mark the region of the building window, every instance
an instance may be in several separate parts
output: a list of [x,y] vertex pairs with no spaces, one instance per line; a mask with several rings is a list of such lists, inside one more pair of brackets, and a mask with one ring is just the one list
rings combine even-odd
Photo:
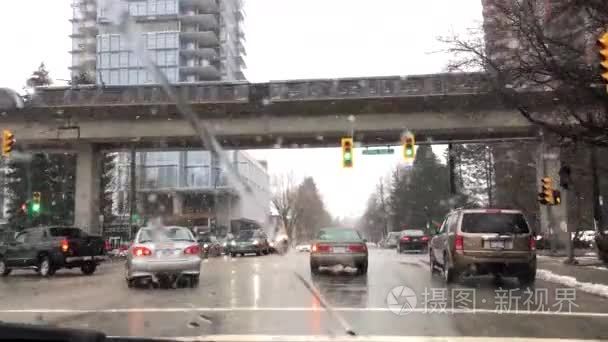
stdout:
[[121,52],[120,55],[120,63],[119,63],[121,68],[124,68],[129,66],[129,53],[127,52]]
[[129,84],[133,85],[138,84],[138,70],[129,70]]
[[100,52],[101,51],[109,51],[110,49],[110,37],[107,35],[103,35],[105,36],[101,36]]
[[115,51],[120,50],[120,36],[118,35],[111,35],[110,38],[110,49],[111,51]]
[[110,73],[110,82],[108,83],[116,85],[119,84],[120,84],[120,75],[118,70],[111,70]]

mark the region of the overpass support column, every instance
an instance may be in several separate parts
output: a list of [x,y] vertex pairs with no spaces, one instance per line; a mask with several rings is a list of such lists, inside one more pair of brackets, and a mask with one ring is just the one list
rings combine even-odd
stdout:
[[540,205],[541,231],[550,233],[551,239],[551,249],[555,250],[557,240],[561,241],[563,245],[567,247],[569,253],[572,246],[571,244],[570,231],[568,224],[568,195],[567,190],[560,188],[560,177],[559,173],[561,166],[561,150],[559,146],[550,144],[547,140],[540,143],[539,153],[539,161],[537,169],[537,191],[540,192],[541,186],[541,179],[544,177],[550,177],[553,181],[553,189],[561,191],[561,203],[558,205],[550,206]]
[[75,208],[74,217],[75,225],[92,234],[101,234],[99,221],[100,209],[100,191],[101,169],[102,155],[93,144],[78,144],[75,148],[77,153],[76,170],[75,195]]
[[173,193],[172,196],[173,215],[182,215],[183,213],[183,209],[184,195],[180,193]]

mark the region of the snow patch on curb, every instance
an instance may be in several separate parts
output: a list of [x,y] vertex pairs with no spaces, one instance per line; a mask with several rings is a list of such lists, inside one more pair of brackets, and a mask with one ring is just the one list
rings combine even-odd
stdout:
[[556,274],[548,270],[542,269],[538,269],[536,275],[537,279],[553,283],[575,288],[580,290],[584,292],[608,298],[608,285],[590,283],[586,282],[579,282],[576,278],[569,276],[565,276]]

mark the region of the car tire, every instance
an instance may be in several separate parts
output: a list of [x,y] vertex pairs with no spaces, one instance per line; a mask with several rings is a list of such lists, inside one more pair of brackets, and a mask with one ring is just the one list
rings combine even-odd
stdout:
[[320,274],[319,265],[315,263],[311,262],[310,261],[310,266],[311,274],[316,275]]
[[126,279],[127,287],[130,288],[135,288],[136,286],[136,280],[134,279]]
[[518,276],[518,280],[521,286],[530,286],[534,284],[535,283],[536,275],[536,269],[535,267],[531,267]]
[[603,262],[608,264],[608,252],[606,252],[598,251],[598,256]]
[[199,276],[194,276],[196,275],[192,276],[191,277],[189,283],[189,287],[192,288],[197,288],[199,285]]
[[363,263],[362,263],[357,266],[357,271],[359,275],[366,275],[368,270],[368,263],[367,261]]
[[439,266],[436,261],[432,250],[430,250],[428,251],[429,255],[429,263],[431,275],[435,274],[437,271],[437,269]]
[[38,273],[43,277],[49,277],[53,275],[54,275],[55,271],[50,259],[48,256],[43,256],[42,258],[41,256],[38,266]]
[[449,263],[446,255],[444,255],[443,266],[443,271],[444,281],[448,284],[454,283],[457,277],[456,270],[455,272],[454,268],[449,266]]
[[256,253],[256,256],[261,256],[262,255],[262,251],[261,250],[257,250],[259,251],[256,251],[255,255]]
[[97,264],[96,264],[93,262],[87,262],[81,266],[81,272],[85,275],[92,275],[96,270]]
[[243,257],[245,256],[245,253],[240,253],[240,256]]
[[12,270],[6,266],[4,259],[0,259],[0,276],[4,277],[8,276],[11,272]]

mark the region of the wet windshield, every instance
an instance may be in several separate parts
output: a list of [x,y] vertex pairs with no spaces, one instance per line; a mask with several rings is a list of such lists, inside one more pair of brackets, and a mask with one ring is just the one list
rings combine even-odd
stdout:
[[53,329],[57,327],[98,330],[110,336],[187,340],[289,341],[443,339],[608,340],[608,0],[0,0],[0,299],[0,321]]

